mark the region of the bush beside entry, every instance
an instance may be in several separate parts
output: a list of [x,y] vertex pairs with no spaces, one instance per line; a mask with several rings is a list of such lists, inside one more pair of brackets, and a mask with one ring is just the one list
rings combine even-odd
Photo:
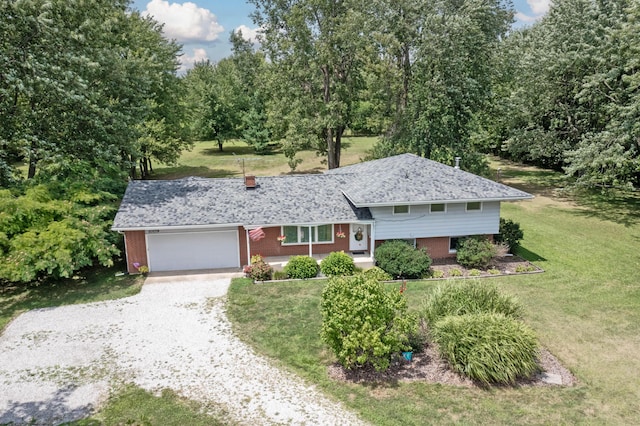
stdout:
[[353,258],[341,251],[339,252],[333,252],[321,261],[320,268],[322,273],[328,277],[353,275],[355,271],[355,264]]
[[308,256],[292,256],[284,268],[283,268],[288,277],[294,279],[305,279],[317,277],[319,267],[316,260]]
[[344,367],[349,368],[371,365],[377,370],[386,370],[389,366],[392,355],[411,349],[409,345],[409,336],[417,331],[417,319],[408,313],[406,298],[396,288],[386,289],[385,285],[375,279],[367,278],[361,274],[353,277],[338,277],[330,279],[322,294],[321,310],[323,320],[321,334],[321,338],[331,349]]

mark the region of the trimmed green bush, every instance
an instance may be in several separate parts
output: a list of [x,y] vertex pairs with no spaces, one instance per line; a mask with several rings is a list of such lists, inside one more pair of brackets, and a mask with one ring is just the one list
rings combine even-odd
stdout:
[[318,273],[319,268],[316,260],[308,256],[292,256],[284,268],[283,268],[288,277],[294,279],[306,279],[316,277]]
[[369,278],[374,279],[378,281],[389,281],[393,279],[393,277],[382,269],[378,267],[374,266],[370,268],[361,273],[367,278]]
[[416,317],[408,313],[406,298],[396,289],[386,289],[384,284],[372,278],[367,278],[361,274],[353,277],[337,277],[331,278],[323,291],[321,304],[322,318],[321,338],[331,349],[344,367],[349,368],[371,365],[377,370],[381,371],[389,368],[392,355],[410,349],[408,342],[409,336],[417,332]]
[[376,265],[395,278],[406,278],[413,279],[428,276],[431,264],[431,259],[425,249],[416,249],[405,241],[399,240],[385,241],[375,251],[375,257]]
[[428,324],[433,325],[441,318],[452,315],[462,315],[474,313],[498,313],[519,320],[522,316],[522,307],[514,298],[501,294],[494,285],[470,280],[457,280],[453,282],[445,282],[438,285],[425,303],[423,310],[423,314]]
[[286,280],[288,277],[288,275],[283,271],[274,271],[273,274],[273,280]]
[[320,269],[323,274],[328,277],[353,275],[355,271],[355,264],[353,258],[341,251],[339,252],[332,252],[320,262]]
[[494,240],[498,243],[504,242],[508,245],[511,252],[513,253],[515,249],[519,246],[520,241],[524,236],[523,232],[520,228],[520,224],[509,219],[500,218],[499,233],[494,236]]
[[538,371],[537,359],[538,355],[538,345],[534,332],[521,322],[500,314],[492,313],[482,313],[457,316],[449,316],[437,321],[432,330],[434,342],[438,344],[441,354],[456,371],[484,384],[514,384],[517,379],[530,377]]
[[486,269],[489,265],[491,261],[496,254],[496,249],[492,242],[481,236],[464,238],[460,241],[457,248],[456,259],[459,264],[469,269]]

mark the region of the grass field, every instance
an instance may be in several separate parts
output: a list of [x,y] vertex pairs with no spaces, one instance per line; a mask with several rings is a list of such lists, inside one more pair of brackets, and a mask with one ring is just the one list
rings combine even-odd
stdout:
[[[176,166],[155,165],[153,179],[173,179],[189,176],[212,177],[237,177],[243,175],[243,161],[246,173],[261,176],[270,176],[291,173],[291,170],[283,153],[278,150],[268,155],[256,155],[246,143],[238,141],[231,141],[225,144],[223,152],[218,152],[217,143],[211,141],[197,142],[192,150],[183,152]],[[347,165],[359,162],[363,159],[376,141],[377,137],[344,137],[343,142],[343,150],[341,156],[341,165]],[[294,173],[319,173],[328,168],[321,157],[317,156],[315,151],[305,151],[298,153],[297,158],[303,159],[296,169]]]
[[[472,389],[422,383],[384,383],[357,385],[336,382],[327,378],[327,366],[334,359],[319,340],[320,315],[319,307],[322,282],[282,283],[254,286],[241,279],[233,283],[229,296],[229,314],[239,335],[261,352],[276,359],[338,399],[376,425],[419,424],[429,423],[452,424],[640,424],[640,321],[640,217],[640,198],[635,194],[594,194],[569,197],[554,188],[561,178],[552,172],[500,162],[503,181],[533,192],[538,196],[532,201],[503,204],[502,215],[520,223],[525,233],[520,254],[547,270],[544,274],[495,278],[493,282],[506,292],[519,298],[525,307],[526,322],[535,329],[542,344],[578,377],[579,383],[576,387],[536,387]],[[410,306],[417,310],[434,285],[429,282],[411,282],[407,290]]]

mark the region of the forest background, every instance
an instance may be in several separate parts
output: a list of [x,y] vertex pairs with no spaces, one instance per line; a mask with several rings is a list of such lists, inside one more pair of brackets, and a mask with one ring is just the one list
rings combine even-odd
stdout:
[[283,152],[293,172],[300,163],[300,152],[316,151],[331,169],[340,166],[344,135],[373,135],[378,138],[368,154],[372,159],[409,151],[451,165],[458,156],[464,169],[479,174],[488,173],[487,153],[565,172],[568,186],[601,191],[634,191],[640,182],[640,73],[640,1],[557,0],[546,16],[528,28],[514,29],[512,4],[494,0],[301,0],[292,2],[253,0],[255,25],[263,29],[257,46],[232,31],[232,55],[217,62],[201,61],[184,74],[178,74],[180,44],[165,38],[160,24],[130,8],[127,0],[0,0],[0,283],[40,283],[67,276],[88,265],[111,265],[122,252],[120,237],[109,228],[128,179],[152,178],[154,163],[172,164],[197,141],[211,141],[219,151],[230,141],[245,141],[257,156]]

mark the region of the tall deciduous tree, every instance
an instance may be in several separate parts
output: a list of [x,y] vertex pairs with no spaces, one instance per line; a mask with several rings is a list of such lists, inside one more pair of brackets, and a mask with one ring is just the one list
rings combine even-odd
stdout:
[[351,120],[353,102],[361,81],[359,70],[363,62],[363,55],[371,52],[369,40],[369,24],[366,2],[359,0],[304,0],[294,1],[272,0],[250,0],[256,7],[254,20],[262,29],[262,46],[271,62],[271,77],[272,99],[270,106],[273,130],[284,139],[284,151],[290,160],[290,164],[295,164],[294,158],[297,151],[310,146],[327,155],[327,164],[330,169],[339,167],[342,137]]
[[397,18],[394,23],[390,23],[394,40],[392,46],[403,82],[399,96],[398,119],[386,138],[377,146],[374,155],[381,156],[402,152],[413,152],[441,162],[451,164],[456,156],[463,156],[463,167],[480,173],[485,167],[482,157],[472,148],[470,135],[474,116],[485,107],[491,98],[491,87],[493,79],[493,53],[512,22],[512,11],[500,1],[471,1],[440,0],[433,2],[422,2],[417,11],[414,5],[406,4],[401,7],[392,1],[390,9]]
[[[178,46],[162,37],[160,27],[154,22],[128,10],[128,0],[99,1],[29,0],[18,1],[0,0],[0,107],[3,119],[0,123],[0,144],[11,154],[25,159],[29,165],[28,177],[33,178],[40,166],[70,158],[85,160],[90,165],[101,159],[126,167],[142,155],[138,139],[145,120],[162,120],[159,104],[166,105],[165,111],[175,110],[166,104],[173,98],[162,97],[168,76],[175,74]],[[13,159],[5,155],[0,161],[5,164]],[[5,182],[13,177],[5,172]]]

